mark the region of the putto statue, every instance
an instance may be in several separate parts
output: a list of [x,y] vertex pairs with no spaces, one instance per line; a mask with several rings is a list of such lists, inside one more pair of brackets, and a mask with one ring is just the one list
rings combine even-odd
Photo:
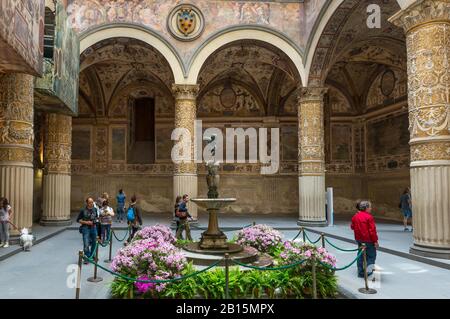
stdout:
[[212,160],[207,161],[206,165],[208,173],[206,178],[208,187],[208,192],[207,194],[208,198],[218,198],[218,186],[220,178],[218,171],[219,167],[219,163],[215,161],[216,144],[215,140],[217,135],[213,134],[209,137],[204,137],[204,140],[208,142],[209,146],[211,143],[211,150]]

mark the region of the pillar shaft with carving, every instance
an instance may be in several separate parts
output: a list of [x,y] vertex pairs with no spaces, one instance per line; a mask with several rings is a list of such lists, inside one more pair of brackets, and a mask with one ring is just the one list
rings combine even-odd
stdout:
[[[33,76],[24,74],[12,73],[14,74],[0,74],[0,194],[9,200],[13,210],[13,217],[12,222],[20,229],[25,227],[31,229],[33,220],[33,141],[34,137],[33,128],[33,98],[34,80]],[[10,234],[14,236],[19,234],[18,230],[12,229]]]
[[414,238],[414,244],[411,248],[411,252],[422,255],[433,257],[450,258],[450,100],[450,5],[449,1],[433,0],[418,1],[393,16],[389,21],[404,28],[406,34],[408,61],[408,93],[411,160],[410,166]]
[[324,96],[326,92],[327,88],[302,88],[299,93],[298,116],[298,137],[299,202],[299,225],[321,226],[325,226],[327,222],[325,210],[325,168],[324,135]]
[[44,158],[45,168],[43,186],[44,199],[43,206],[43,215],[40,222],[43,225],[70,225],[71,221],[70,216],[71,175],[71,157],[72,117],[59,114],[47,114],[45,122],[45,133]]
[[[196,164],[194,161],[194,129],[196,117],[196,98],[199,90],[198,85],[173,85],[172,89],[175,100],[175,128],[183,128],[188,130],[191,135],[191,162],[174,163],[174,174],[173,181],[174,197],[187,194],[192,198],[197,197],[198,188],[197,183],[197,169]],[[191,202],[188,205],[189,211],[193,218],[193,219],[197,219],[197,206]]]

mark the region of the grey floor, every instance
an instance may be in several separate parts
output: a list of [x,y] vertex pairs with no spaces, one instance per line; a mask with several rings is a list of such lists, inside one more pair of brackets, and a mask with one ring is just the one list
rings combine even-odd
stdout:
[[[20,252],[17,245],[6,249],[0,247],[0,256],[4,258],[0,263],[0,299],[21,298],[71,299],[75,297],[75,267],[77,260],[77,254],[82,245],[81,236],[74,225],[66,230],[60,227],[34,227],[33,232],[40,241],[33,247],[31,252]],[[364,281],[356,277],[356,266],[337,272],[339,284],[351,298],[450,298],[450,270],[405,258],[390,253],[378,252],[375,282],[370,282],[370,286],[378,290],[376,295],[366,295],[359,293],[358,288],[364,287]],[[264,216],[230,216],[220,215],[220,224],[230,239],[236,231],[232,228],[240,228],[253,222],[267,224],[280,229],[286,239],[292,239],[298,232],[295,216],[274,217]],[[389,222],[378,222],[380,245],[394,249],[400,252],[406,252],[412,242],[412,233],[403,232],[402,225]],[[89,265],[82,268],[81,298],[109,298],[109,286],[113,277],[99,269],[99,275],[104,279],[99,283],[91,283],[85,280],[93,275],[93,266]],[[349,240],[354,236],[349,228],[347,220],[339,220],[334,227],[319,228],[323,232],[340,236]],[[337,258],[339,267],[346,265],[354,259],[356,253],[346,253],[340,252],[331,247],[327,247]],[[171,215],[145,215],[144,224],[149,225],[158,223],[170,225]],[[198,229],[193,228],[193,238],[199,238],[207,222],[206,216],[200,215]],[[344,248],[355,248],[354,244],[329,238],[334,244]],[[107,258],[108,249],[104,248],[100,250],[100,262]],[[125,230],[116,230],[119,237],[125,234]],[[310,232],[311,240],[318,238],[317,234]],[[121,247],[114,241],[113,252]],[[125,224],[115,224],[115,227],[123,227]]]

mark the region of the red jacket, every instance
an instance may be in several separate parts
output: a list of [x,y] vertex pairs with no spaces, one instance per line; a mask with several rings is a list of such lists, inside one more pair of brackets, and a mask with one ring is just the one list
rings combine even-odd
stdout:
[[373,216],[369,213],[364,211],[360,211],[352,217],[351,229],[355,230],[354,231],[356,241],[374,243],[378,243],[378,238],[375,223]]

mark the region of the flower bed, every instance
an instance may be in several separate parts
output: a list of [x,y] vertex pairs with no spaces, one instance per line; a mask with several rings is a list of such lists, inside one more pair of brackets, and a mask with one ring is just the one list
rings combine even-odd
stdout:
[[[113,271],[125,276],[132,278],[137,278],[141,280],[156,279],[160,280],[171,279],[179,277],[188,264],[183,253],[170,242],[161,242],[152,237],[148,239],[133,240],[131,244],[119,250],[118,254],[114,257],[111,267]],[[133,284],[138,293],[156,296],[164,290],[168,283],[143,283],[137,282]],[[127,293],[129,289],[133,289],[133,286],[128,282],[120,278],[116,278],[112,286],[113,295],[122,296]],[[122,286],[128,286],[127,290]]]
[[261,252],[271,252],[282,243],[282,235],[279,231],[275,230],[269,226],[260,224],[261,225],[257,225],[243,229],[238,233],[237,240],[237,244],[242,245],[247,245],[253,247],[257,249]]
[[156,242],[165,243],[175,244],[176,240],[176,239],[171,230],[167,226],[157,224],[157,225],[153,226],[145,227],[137,232],[134,237],[133,240],[149,239],[152,239],[156,241]]
[[[257,248],[261,253],[268,253],[274,260],[274,267],[289,265],[302,260],[307,260],[302,264],[291,268],[276,270],[242,270],[237,267],[230,267],[230,298],[310,298],[312,294],[312,278],[311,263],[314,258],[316,262],[317,291],[319,297],[326,298],[334,297],[337,292],[337,279],[334,271],[325,266],[321,265],[317,260],[330,267],[336,267],[336,258],[330,254],[323,248],[317,247],[311,244],[288,241],[283,241],[280,233],[265,225],[256,225],[238,232],[237,243]],[[174,246],[175,240],[167,227],[158,225],[151,227],[147,227],[140,231],[138,239],[133,240],[131,244],[119,251],[112,264],[113,271],[132,278],[146,279],[169,279],[194,274],[196,270],[193,265],[187,262],[181,250]],[[220,268],[215,268],[188,278],[167,283],[131,283],[119,278],[114,279],[111,293],[116,297],[128,297],[130,291],[144,298],[225,298],[225,277],[224,270]]]

